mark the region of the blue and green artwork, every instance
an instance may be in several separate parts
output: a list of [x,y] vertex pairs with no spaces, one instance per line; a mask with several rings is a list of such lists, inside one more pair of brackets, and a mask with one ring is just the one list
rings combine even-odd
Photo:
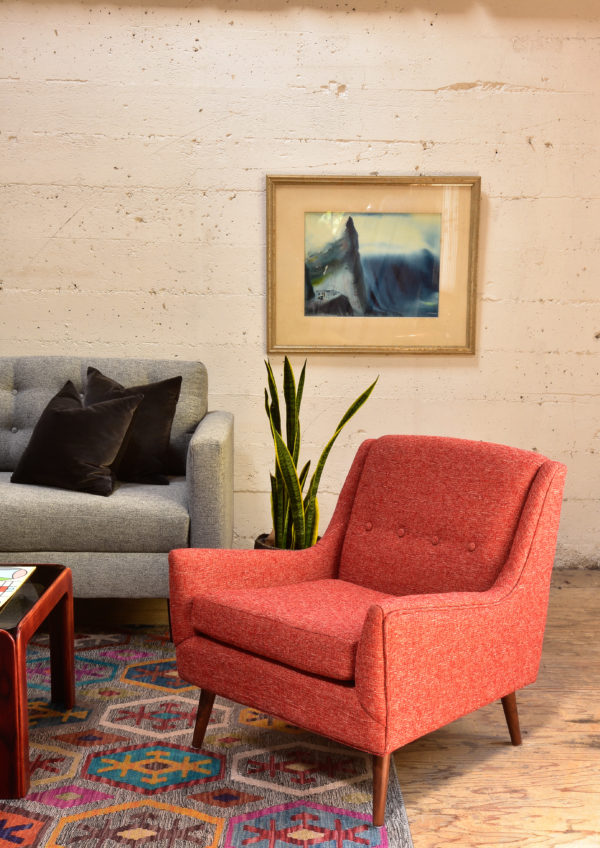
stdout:
[[439,306],[439,280],[441,233],[441,214],[407,213],[364,213],[306,212],[305,217],[305,316],[322,315],[352,317],[437,317]]

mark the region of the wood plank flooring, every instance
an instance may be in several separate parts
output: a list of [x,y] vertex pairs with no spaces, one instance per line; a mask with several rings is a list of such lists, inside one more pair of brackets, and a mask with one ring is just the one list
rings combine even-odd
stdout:
[[517,694],[523,741],[522,747],[511,746],[500,702],[484,708],[401,749],[394,755],[416,848],[553,848],[600,848],[600,571],[560,571],[554,575],[541,669],[536,683]]

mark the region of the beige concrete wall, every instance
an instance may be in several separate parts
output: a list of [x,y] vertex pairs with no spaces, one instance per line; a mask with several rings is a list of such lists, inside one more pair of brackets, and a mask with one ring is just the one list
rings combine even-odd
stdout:
[[212,407],[232,410],[236,417],[236,535],[241,547],[269,528],[268,473],[272,460],[262,398],[266,343],[265,174],[478,174],[482,184],[476,356],[310,356],[304,428],[308,457],[315,456],[351,399],[379,373],[376,394],[341,436],[322,481],[323,527],[357,446],[364,437],[390,432],[446,434],[534,448],[569,465],[558,562],[571,565],[600,563],[600,425],[600,172],[600,24],[596,0],[482,0],[315,2],[174,2],[102,4],[8,0],[0,3],[0,187],[0,354],[26,353],[160,356],[203,359],[209,367]]

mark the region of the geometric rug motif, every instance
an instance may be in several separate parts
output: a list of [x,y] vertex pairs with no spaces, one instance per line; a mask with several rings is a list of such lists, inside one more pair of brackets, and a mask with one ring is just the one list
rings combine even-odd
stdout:
[[187,796],[189,800],[193,800],[203,804],[207,804],[225,808],[237,806],[255,801],[262,800],[261,796],[253,795],[230,788],[224,788]]
[[79,815],[65,816],[55,828],[46,844],[48,848],[62,848],[79,845],[100,848],[137,845],[150,846],[154,848],[215,848],[219,845],[224,826],[224,819],[185,808],[148,800],[109,806],[101,809],[92,810]]
[[0,810],[0,847],[20,845],[24,847],[42,845],[41,837],[53,818],[46,816],[42,816],[6,802]]
[[154,689],[167,690],[171,691],[185,689],[193,691],[195,688],[178,677],[175,659],[133,664],[127,667],[121,677],[121,681]]
[[216,780],[223,776],[225,757],[219,754],[209,754],[197,749],[180,746],[151,743],[120,748],[113,748],[89,755],[84,766],[82,776],[114,786],[124,786],[138,792],[149,794],[167,791],[183,786],[194,785]]
[[[115,634],[104,634],[104,635],[84,633],[74,633],[74,645],[75,653],[86,650],[91,650],[98,651],[101,647],[116,646],[125,646],[130,640],[130,635],[125,633]],[[34,636],[29,645],[48,648],[49,643],[49,634],[39,633]],[[101,653],[98,654],[101,658]]]
[[[93,683],[108,683],[115,677],[118,666],[113,663],[76,655],[75,672],[75,683],[77,687],[87,686]],[[48,656],[41,658],[37,656],[28,661],[28,677],[41,679],[39,683],[34,680],[28,683],[28,687],[50,691],[50,664]]]
[[30,742],[30,781],[31,787],[47,785],[66,781],[67,778],[72,778],[76,775],[82,759],[81,753],[72,752],[52,745]]
[[395,769],[391,770],[384,828],[374,828],[371,823],[372,783],[370,756],[301,730],[256,710],[217,697],[201,750],[190,747],[199,691],[178,677],[173,649],[166,630],[131,628],[126,633],[78,634],[76,705],[70,711],[39,698],[50,698],[48,649],[41,642],[31,646],[29,668],[31,788],[26,798],[0,802],[0,848],[282,848],[413,848]]
[[[181,736],[188,738],[193,730],[198,704],[196,699],[188,699],[173,695],[143,700],[139,700],[108,707],[100,719],[101,726],[121,730],[132,729],[138,734],[156,738],[169,739]],[[225,706],[215,705],[210,723],[211,729],[227,726],[231,710]]]
[[229,823],[224,848],[242,848],[253,843],[277,846],[320,845],[333,845],[337,846],[364,845],[388,848],[387,835],[384,828],[373,827],[370,816],[322,805],[297,802],[263,809],[258,812],[233,817]]
[[126,687],[115,686],[114,681],[110,683],[98,686],[86,687],[85,692],[86,699],[111,701],[112,702],[118,701],[121,697],[125,697],[128,693]]
[[146,651],[141,651],[134,648],[128,649],[119,648],[118,650],[105,648],[105,649],[98,652],[98,657],[104,660],[117,661],[121,663],[125,661],[134,662],[134,661],[149,660],[152,655]]
[[225,729],[218,733],[206,733],[203,745],[210,748],[215,746],[221,749],[226,749],[252,743],[255,738],[250,734],[241,732],[237,733],[233,733],[229,730]]
[[109,794],[86,788],[82,788],[75,785],[68,785],[58,788],[45,790],[42,792],[36,792],[32,793],[28,796],[29,800],[37,800],[49,806],[61,808],[68,808],[85,805],[91,802],[110,800],[114,797]]
[[126,741],[127,737],[120,735],[105,732],[93,729],[76,732],[56,735],[54,739],[60,742],[65,742],[71,745],[88,748],[95,747],[101,745],[105,746],[113,743]]
[[367,754],[345,748],[334,749],[330,746],[321,746],[305,742],[296,742],[232,754],[232,777],[245,784],[263,788],[268,788],[294,796],[306,797],[364,781],[372,777],[371,759]]
[[89,717],[91,710],[76,705],[72,708],[66,708],[39,700],[28,701],[29,725],[30,729],[45,726],[56,726],[75,723],[85,722]]
[[131,728],[137,733],[154,738],[168,739],[184,735],[189,738],[190,729],[193,729],[197,707],[197,701],[174,696],[166,697],[163,697],[131,702],[108,707],[102,716],[99,722],[102,726],[120,730]]
[[267,713],[261,712],[253,708],[243,708],[240,713],[239,720],[240,724],[245,724],[257,727],[274,729],[290,733],[297,734],[302,732],[300,729],[280,719],[268,715]]

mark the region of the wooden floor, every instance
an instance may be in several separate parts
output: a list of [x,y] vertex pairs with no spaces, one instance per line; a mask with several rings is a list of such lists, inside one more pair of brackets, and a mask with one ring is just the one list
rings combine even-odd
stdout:
[[517,694],[523,740],[522,747],[511,746],[500,702],[480,710],[398,751],[395,758],[415,848],[499,848],[553,848],[600,848],[600,571],[557,571],[553,583],[541,670],[536,683]]
[[[522,747],[511,746],[500,702],[482,709],[398,751],[395,757],[415,848],[553,848],[600,848],[600,571],[556,571],[553,583],[541,670],[536,683],[517,694],[523,740]],[[137,602],[132,612],[131,602],[80,602],[76,603],[76,616],[81,623],[114,626],[120,624],[165,624],[168,620],[164,601]]]

